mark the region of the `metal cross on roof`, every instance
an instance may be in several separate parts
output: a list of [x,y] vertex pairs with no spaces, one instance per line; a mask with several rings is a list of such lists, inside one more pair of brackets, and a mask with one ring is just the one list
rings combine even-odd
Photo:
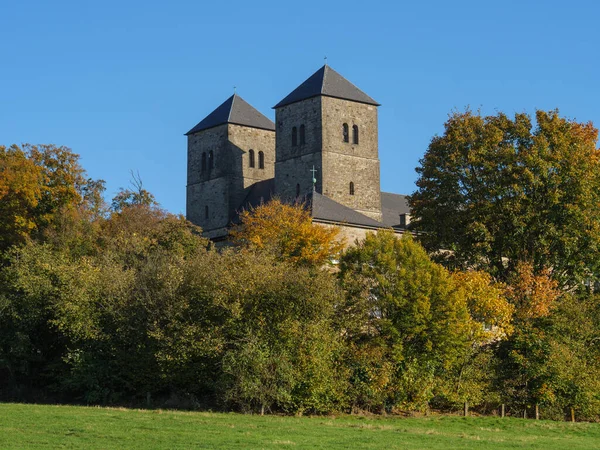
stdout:
[[312,172],[312,178],[313,190],[314,190],[316,183],[316,175],[315,175],[317,171],[313,164],[313,168],[309,171]]

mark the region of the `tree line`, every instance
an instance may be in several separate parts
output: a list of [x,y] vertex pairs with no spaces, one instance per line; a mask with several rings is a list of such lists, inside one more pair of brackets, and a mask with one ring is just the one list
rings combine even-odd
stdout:
[[162,210],[137,177],[130,189],[121,189],[109,206],[104,200],[104,182],[88,178],[76,155],[67,148],[49,145],[0,147],[0,399],[184,407],[295,414],[365,411],[380,413],[461,409],[466,402],[480,413],[490,413],[503,404],[512,415],[540,408],[544,418],[562,419],[572,407],[580,419],[597,420],[600,416],[600,298],[595,293],[600,198],[596,128],[560,117],[556,111],[537,113],[535,126],[526,114],[485,116],[469,111],[451,113],[443,135],[434,137],[418,169],[418,189],[411,197],[413,232],[399,236],[385,229],[345,248],[336,229],[314,225],[304,207],[275,201],[241,213],[239,226],[232,232],[232,245],[217,250],[194,224]]

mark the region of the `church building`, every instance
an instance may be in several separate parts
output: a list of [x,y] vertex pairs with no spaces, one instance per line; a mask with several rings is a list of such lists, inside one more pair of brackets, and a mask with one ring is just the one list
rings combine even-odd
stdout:
[[314,222],[326,226],[340,226],[342,235],[350,243],[365,236],[367,231],[388,228],[402,234],[410,220],[408,204],[404,195],[380,192],[380,164],[378,148],[378,103],[326,64],[275,105],[275,124],[235,93],[188,132],[187,185],[186,213],[189,220],[202,228],[206,236],[216,241],[226,239],[230,226],[236,222],[241,211],[267,201],[274,196],[286,202],[302,202],[308,209]]

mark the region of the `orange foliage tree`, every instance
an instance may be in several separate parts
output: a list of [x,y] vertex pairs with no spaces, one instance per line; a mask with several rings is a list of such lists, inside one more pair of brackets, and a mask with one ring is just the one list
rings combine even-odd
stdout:
[[545,269],[537,273],[535,272],[532,264],[522,262],[517,265],[515,276],[513,275],[508,292],[509,297],[515,307],[515,318],[525,321],[548,316],[555,305],[557,300],[560,296],[561,292],[556,281],[551,278],[551,274],[549,270]]
[[301,204],[287,205],[276,198],[267,203],[244,211],[240,215],[241,224],[232,234],[236,243],[251,249],[270,252],[279,259],[288,261],[298,265],[319,266],[337,258],[343,247],[344,243],[339,237],[339,229],[335,227],[325,227],[313,224],[309,213]]

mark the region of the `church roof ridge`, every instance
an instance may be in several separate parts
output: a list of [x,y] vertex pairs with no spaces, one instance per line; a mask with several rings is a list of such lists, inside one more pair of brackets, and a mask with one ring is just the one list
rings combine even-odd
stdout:
[[249,127],[275,131],[275,125],[272,121],[251,105],[235,92],[220,105],[189,131],[184,134],[189,135],[220,125],[229,123]]
[[357,87],[329,66],[326,63],[283,99],[273,107],[274,109],[317,96],[326,96],[368,104],[376,106],[381,105]]

